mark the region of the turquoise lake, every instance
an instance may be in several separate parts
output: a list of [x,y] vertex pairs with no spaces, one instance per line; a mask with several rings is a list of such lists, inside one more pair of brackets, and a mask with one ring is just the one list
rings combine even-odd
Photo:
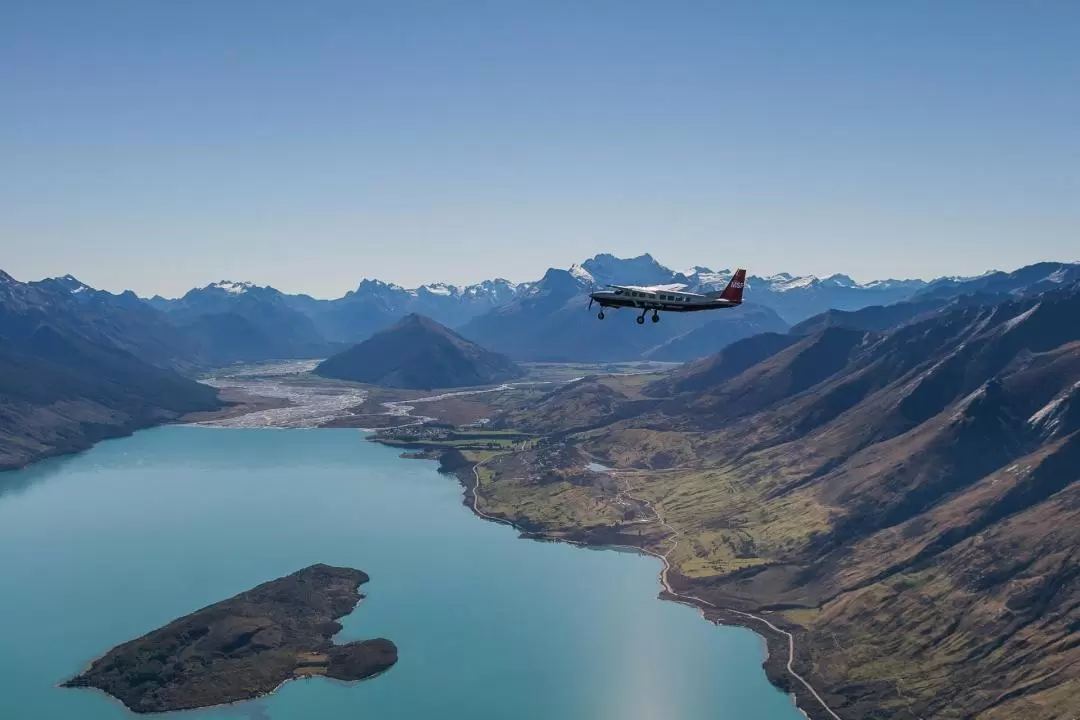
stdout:
[[521,540],[512,528],[479,520],[463,505],[460,484],[436,472],[434,462],[401,459],[395,450],[368,442],[354,430],[221,429],[172,425],[101,444],[84,454],[47,461],[0,477],[0,715],[3,720],[107,720],[138,717],[101,692],[56,688],[106,650],[189,612],[316,562],[360,568],[370,574],[363,603],[344,622],[341,640],[386,636],[399,646],[400,660],[388,673],[366,682],[346,684],[318,678],[288,683],[272,696],[234,706],[175,714],[170,718],[331,719],[549,720],[652,719],[797,720],[802,717],[789,697],[768,684],[762,669],[764,643],[749,630],[710,625],[693,609],[657,599],[659,561],[636,554]]

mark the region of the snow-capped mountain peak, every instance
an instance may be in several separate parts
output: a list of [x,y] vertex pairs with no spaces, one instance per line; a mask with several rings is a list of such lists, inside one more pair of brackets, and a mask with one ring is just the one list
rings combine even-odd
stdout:
[[719,289],[725,286],[730,280],[733,274],[730,269],[725,269],[718,271],[714,271],[709,268],[701,266],[695,266],[683,273],[689,281],[690,285],[702,291],[711,291]]
[[213,289],[223,291],[230,294],[237,295],[245,293],[257,287],[255,284],[249,281],[236,281],[222,280],[206,286],[206,289]]
[[460,295],[460,291],[458,287],[444,283],[432,283],[415,288],[418,292],[422,291],[432,295],[447,297],[455,297]]
[[404,292],[405,288],[399,285],[372,278],[364,278],[359,283],[355,292],[360,292],[364,290],[377,290],[399,292]]
[[53,278],[52,281],[68,292],[74,294],[81,293],[93,289],[76,278],[72,275],[68,274],[61,277]]
[[569,273],[575,278],[582,282],[590,284],[596,284],[595,276],[591,273],[582,266],[574,263],[569,270]]
[[843,274],[835,274],[825,278],[821,282],[838,287],[857,287],[858,285],[851,277]]
[[769,284],[769,289],[775,292],[785,292],[808,287],[819,282],[819,279],[813,275],[794,277],[787,273],[780,273],[763,279]]
[[612,283],[641,286],[648,286],[688,281],[685,277],[660,264],[648,253],[629,258],[619,258],[611,254],[604,253],[595,256],[570,269],[571,275],[581,283],[604,284]]
[[487,298],[495,302],[507,302],[517,295],[519,290],[524,290],[527,284],[517,284],[502,278],[497,278],[466,286],[460,291],[459,296],[470,299]]

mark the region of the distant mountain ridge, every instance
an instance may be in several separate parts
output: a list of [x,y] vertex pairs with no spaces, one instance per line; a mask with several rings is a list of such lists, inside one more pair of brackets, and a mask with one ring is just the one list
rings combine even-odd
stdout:
[[484,346],[525,361],[693,360],[718,351],[731,342],[763,332],[785,332],[789,326],[828,311],[851,312],[874,306],[887,306],[915,297],[928,302],[971,293],[1015,292],[1069,282],[1080,275],[1079,264],[1040,263],[1010,273],[994,272],[973,278],[944,278],[928,282],[920,280],[882,280],[859,284],[841,273],[822,278],[785,274],[749,277],[745,305],[734,311],[663,316],[663,322],[635,334],[622,327],[626,313],[614,313],[601,325],[586,309],[589,289],[607,283],[680,287],[696,291],[716,290],[728,282],[730,271],[697,266],[679,272],[662,265],[650,253],[630,258],[601,253],[567,269],[550,268],[538,281],[522,283],[496,279],[465,286],[435,283],[410,288],[367,278],[341,298],[326,300],[286,293],[250,282],[223,280],[193,289],[177,300],[155,297],[140,301],[131,291],[115,295],[89,287],[70,275],[30,284],[63,291],[130,327],[129,350],[152,363],[180,368],[286,358],[323,357],[362,341],[413,312],[425,316]]
[[213,364],[221,364],[281,358],[312,358],[325,356],[335,348],[325,339],[310,316],[294,307],[284,294],[274,288],[259,286],[249,282],[220,281],[190,291],[174,302],[151,299],[150,303],[165,313],[170,321],[192,336],[198,354]]
[[[464,327],[469,321],[495,311],[529,295],[538,284],[545,283],[549,292],[557,282],[562,286],[554,291],[569,295],[597,285],[613,283],[637,285],[678,285],[697,292],[720,289],[731,278],[731,270],[713,270],[699,265],[684,272],[669,269],[649,254],[624,259],[604,252],[566,269],[550,268],[539,281],[515,283],[499,278],[464,286],[442,283],[431,283],[411,288],[370,278],[362,280],[355,289],[336,299],[317,299],[305,294],[281,294],[289,306],[309,316],[327,341],[354,343],[410,313],[420,313],[450,327]],[[840,273],[823,279],[782,273],[768,277],[750,276],[747,283],[756,304],[775,310],[786,323],[796,322],[828,309],[855,309],[876,304],[888,304],[908,297],[928,284],[922,280],[881,280],[860,284]],[[248,282],[220,281],[201,290],[235,296],[272,290]],[[164,311],[191,298],[169,300],[156,296],[146,301]]]

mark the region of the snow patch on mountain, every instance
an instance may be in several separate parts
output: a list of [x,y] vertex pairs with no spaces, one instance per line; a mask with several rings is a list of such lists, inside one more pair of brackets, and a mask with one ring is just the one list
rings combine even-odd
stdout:
[[358,285],[356,290],[348,292],[346,297],[367,292],[367,293],[390,294],[404,294],[417,295],[417,289],[412,289],[408,290],[399,285],[372,278],[363,278]]
[[681,273],[690,281],[689,285],[694,286],[703,291],[708,291],[722,288],[727,285],[733,274],[730,269],[725,269],[718,271],[714,271],[706,267],[699,266],[695,266]]
[[243,294],[257,287],[255,284],[249,281],[234,281],[222,280],[208,285],[206,289],[217,289],[235,295]]
[[659,263],[648,253],[633,258],[619,258],[611,254],[603,253],[586,260],[579,265],[572,266],[570,272],[581,282],[599,284],[630,284],[646,286],[676,282],[685,282],[685,278]]
[[889,278],[891,279],[875,280],[864,283],[857,284],[854,286],[863,289],[877,289],[882,290],[891,289],[895,287],[921,287],[924,283],[918,280],[900,280]]
[[1058,410],[1063,406],[1065,402],[1080,394],[1080,380],[1053,399],[1029,418],[1028,424],[1032,426],[1043,426],[1046,431],[1053,431],[1061,420]]
[[432,283],[434,284],[422,285],[416,290],[426,292],[432,295],[447,297],[454,297],[460,295],[460,290],[454,286],[442,283]]
[[1036,304],[1021,314],[1007,321],[1004,325],[1004,332],[1008,332],[1012,330],[1032,316],[1040,306],[1041,302]]
[[770,290],[777,292],[787,292],[808,287],[820,281],[816,276],[811,275],[800,277],[793,277],[785,272],[777,275],[764,278],[768,284]]
[[828,284],[833,286],[850,288],[860,286],[851,277],[843,274],[834,274],[822,280],[822,284]]
[[569,270],[569,273],[575,278],[581,281],[592,284],[596,283],[595,276],[579,264],[574,263]]
[[78,294],[93,289],[70,274],[59,277],[50,279],[63,289],[72,294]]

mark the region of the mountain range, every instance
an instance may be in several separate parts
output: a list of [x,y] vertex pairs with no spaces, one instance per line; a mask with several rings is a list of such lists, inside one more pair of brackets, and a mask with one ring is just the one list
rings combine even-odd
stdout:
[[100,294],[68,278],[23,284],[0,272],[0,470],[22,466],[40,457],[85,449],[96,441],[167,421],[189,412],[218,409],[217,391],[183,376],[168,366],[184,363],[187,354],[167,323],[160,322],[157,312],[130,294]]
[[[782,276],[751,279],[746,303],[736,310],[665,317],[663,322],[639,328],[614,311],[602,322],[587,310],[587,290],[601,283],[680,284],[701,290],[724,284],[727,273],[698,268],[681,273],[665,268],[648,255],[627,259],[601,254],[567,270],[550,269],[540,281],[518,284],[495,280],[471,286],[428,285],[411,290],[369,279],[341,299],[321,300],[246,283],[223,281],[192,290],[179,299],[139,298],[131,291],[115,294],[95,289],[70,276],[24,283],[0,272],[0,353],[4,357],[6,381],[0,396],[3,467],[17,466],[42,455],[86,446],[97,439],[219,405],[215,393],[187,378],[201,370],[232,363],[287,358],[321,358],[341,352],[413,313],[426,315],[467,341],[517,361],[694,360],[764,333],[785,334],[791,322],[837,324],[886,322],[897,309],[875,307],[904,297],[929,310],[958,296],[1014,296],[1074,282],[1080,274],[1080,264],[1041,263],[1010,273],[993,273],[967,280],[853,282],[841,275],[823,279]],[[827,307],[830,314],[809,320],[805,316],[816,307]]]
[[[812,680],[841,718],[1066,718],[1080,706],[1080,562],[1080,281],[1075,266],[1043,265],[971,280],[933,282],[903,304],[821,314],[783,333],[765,333],[744,339],[643,387],[619,379],[591,378],[561,389],[498,423],[554,439],[547,457],[586,455],[622,470],[621,515],[628,497],[640,497],[662,513],[666,527],[637,526],[636,539],[664,552],[677,532],[669,579],[676,590],[727,608],[768,615],[797,638],[796,670]],[[517,459],[506,475],[489,462],[500,498],[515,498],[500,513],[537,531],[579,534],[591,525],[586,517],[565,528],[534,516],[535,498],[559,494],[561,487],[534,484]],[[821,718],[820,705],[811,698],[803,706]],[[610,534],[609,522],[595,521],[594,530]]]
[[1021,278],[1008,273],[990,273],[973,279],[883,280],[860,284],[841,274],[825,277],[779,275],[749,278],[745,305],[736,312],[675,315],[634,335],[617,326],[625,318],[615,313],[601,326],[586,309],[589,289],[602,284],[677,285],[700,292],[721,288],[730,279],[731,271],[696,267],[680,272],[669,269],[647,254],[630,259],[602,253],[568,269],[550,268],[540,280],[516,284],[500,278],[469,286],[430,284],[412,289],[368,278],[343,297],[330,300],[287,294],[248,282],[222,281],[192,290],[179,299],[151,298],[145,302],[166,315],[170,321],[198,339],[198,357],[216,364],[257,359],[324,356],[365,339],[412,313],[423,315],[488,348],[525,361],[691,360],[722,349],[727,343],[765,331],[778,332],[827,310],[856,310],[867,306],[886,305],[919,296],[950,297],[974,291],[1042,283],[1066,282],[1080,274],[1080,265],[1046,263],[1026,268]]

